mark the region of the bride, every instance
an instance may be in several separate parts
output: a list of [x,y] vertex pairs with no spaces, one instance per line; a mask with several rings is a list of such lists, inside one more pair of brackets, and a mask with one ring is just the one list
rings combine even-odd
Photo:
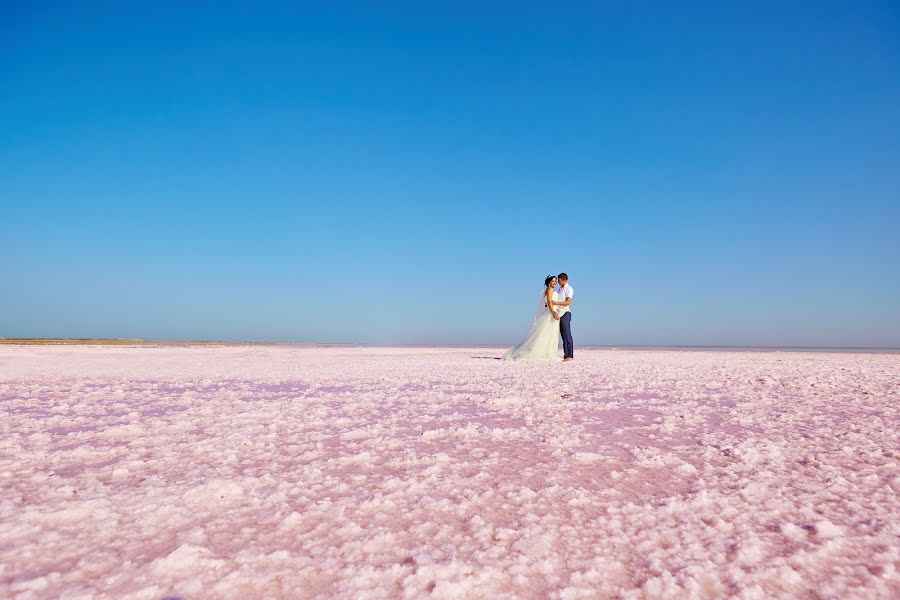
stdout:
[[554,302],[558,301],[558,294],[555,290],[557,277],[550,275],[545,278],[545,287],[541,295],[536,313],[530,330],[522,342],[505,353],[501,359],[506,360],[530,360],[561,361],[558,351],[560,335],[560,316],[554,306]]

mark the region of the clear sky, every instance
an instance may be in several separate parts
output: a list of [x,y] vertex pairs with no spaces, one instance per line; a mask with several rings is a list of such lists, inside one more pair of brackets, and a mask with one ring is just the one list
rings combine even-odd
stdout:
[[900,5],[896,2],[321,2],[153,2],[3,3],[0,12],[0,336],[122,337],[386,343],[514,343],[526,332],[545,275],[565,270],[576,290],[572,325],[576,344],[900,346]]

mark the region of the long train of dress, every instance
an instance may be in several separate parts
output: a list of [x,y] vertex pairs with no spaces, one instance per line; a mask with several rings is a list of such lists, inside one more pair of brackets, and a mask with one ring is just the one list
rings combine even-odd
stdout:
[[[559,320],[554,319],[545,303],[544,293],[542,293],[531,328],[521,343],[508,351],[502,356],[503,360],[562,361],[559,355],[560,325]],[[558,298],[558,292],[554,291],[552,297],[555,302]]]

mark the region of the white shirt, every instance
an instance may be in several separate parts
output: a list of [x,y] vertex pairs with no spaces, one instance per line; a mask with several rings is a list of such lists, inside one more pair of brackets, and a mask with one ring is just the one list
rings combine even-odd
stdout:
[[[563,286],[559,286],[558,291],[559,296],[558,301],[564,301],[568,298],[573,298],[574,292],[572,286],[567,283],[567,284]],[[557,306],[556,308],[560,317],[570,310],[570,306]]]

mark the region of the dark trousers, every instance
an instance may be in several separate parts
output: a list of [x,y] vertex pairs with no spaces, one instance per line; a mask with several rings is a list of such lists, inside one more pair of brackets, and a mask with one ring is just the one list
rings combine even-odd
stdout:
[[571,332],[571,312],[566,312],[560,319],[560,329],[563,343],[564,353],[564,358],[574,358],[573,338]]

